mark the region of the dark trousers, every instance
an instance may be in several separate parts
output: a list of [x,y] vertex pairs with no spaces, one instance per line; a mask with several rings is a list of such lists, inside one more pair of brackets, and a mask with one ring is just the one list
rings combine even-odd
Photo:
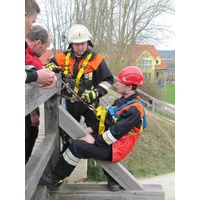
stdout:
[[[39,128],[38,126],[36,127],[31,126],[31,122],[30,115],[29,113],[25,118],[25,164],[27,163],[32,153],[33,148],[36,140],[38,136]],[[39,110],[39,108],[36,109],[36,114],[39,116],[40,115]]]
[[[75,157],[82,159],[87,159],[92,158],[100,160],[104,160],[111,161],[112,159],[112,145],[100,146],[95,145],[97,144],[90,144],[85,142],[85,141],[80,140],[76,139],[78,140],[73,141],[71,145],[69,147],[70,150]],[[64,160],[63,156],[61,156],[61,157],[55,168],[55,173],[63,179],[71,174],[75,168],[75,166],[71,165]]]
[[86,105],[81,102],[72,102],[68,100],[66,100],[66,109],[79,123],[82,115],[83,116],[86,124],[88,128],[89,127],[90,127],[94,125],[94,124],[98,124],[98,120],[97,119],[94,111],[92,110]]

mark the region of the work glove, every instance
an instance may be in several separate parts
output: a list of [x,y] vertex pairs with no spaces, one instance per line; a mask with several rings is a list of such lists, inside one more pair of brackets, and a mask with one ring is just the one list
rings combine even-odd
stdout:
[[56,73],[58,73],[62,72],[62,71],[61,67],[58,66],[52,63],[49,63],[45,66],[48,70],[52,71]]
[[96,101],[98,96],[98,92],[93,90],[85,90],[85,91],[82,95],[81,97],[86,103],[91,104]]

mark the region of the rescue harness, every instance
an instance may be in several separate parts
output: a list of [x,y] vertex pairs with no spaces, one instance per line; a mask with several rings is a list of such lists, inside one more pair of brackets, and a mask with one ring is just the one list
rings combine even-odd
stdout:
[[147,127],[146,116],[145,110],[143,105],[141,101],[137,99],[132,99],[123,104],[119,106],[112,107],[112,106],[108,108],[107,109],[101,106],[98,106],[96,109],[96,115],[99,120],[99,125],[98,134],[102,134],[105,130],[105,125],[106,113],[108,112],[112,118],[115,124],[117,120],[118,120],[120,116],[117,112],[126,106],[134,103],[138,103],[142,105],[144,111],[144,115],[142,119],[141,118],[142,123],[139,129],[135,127],[133,128],[134,132],[130,131],[129,134],[133,135],[140,132],[145,128]]
[[[90,52],[84,60],[82,64],[78,73],[75,81],[74,92],[78,94],[79,87],[80,81],[85,69],[86,68],[89,61],[92,55],[92,53],[91,54]],[[72,52],[68,52],[65,58],[65,63],[64,72],[63,72],[66,77],[69,77],[69,64],[71,53]],[[72,97],[73,98],[75,98],[74,94]]]

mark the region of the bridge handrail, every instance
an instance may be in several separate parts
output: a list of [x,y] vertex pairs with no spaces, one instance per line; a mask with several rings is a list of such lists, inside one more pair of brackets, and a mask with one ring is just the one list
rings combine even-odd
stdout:
[[48,165],[50,166],[54,165],[57,161],[59,157],[59,137],[58,132],[59,134],[58,127],[58,108],[59,100],[57,95],[54,94],[58,93],[61,89],[61,84],[58,80],[56,87],[51,89],[45,90],[40,89],[38,84],[34,83],[29,84],[25,84],[25,116],[29,114],[32,111],[39,106],[44,103],[45,110],[43,111],[46,113],[45,122],[45,137],[33,154],[31,156],[25,167],[25,200],[31,200],[37,190],[37,186],[41,176],[45,169]]

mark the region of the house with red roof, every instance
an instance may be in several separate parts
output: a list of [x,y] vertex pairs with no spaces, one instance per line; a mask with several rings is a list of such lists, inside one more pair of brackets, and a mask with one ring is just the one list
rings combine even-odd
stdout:
[[140,68],[143,72],[145,76],[146,79],[153,80],[163,80],[165,75],[166,72],[167,74],[167,66],[166,64],[154,46],[155,45],[151,45],[135,44],[133,48],[132,59],[134,64]]

